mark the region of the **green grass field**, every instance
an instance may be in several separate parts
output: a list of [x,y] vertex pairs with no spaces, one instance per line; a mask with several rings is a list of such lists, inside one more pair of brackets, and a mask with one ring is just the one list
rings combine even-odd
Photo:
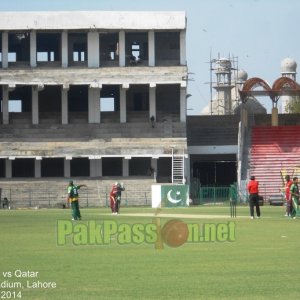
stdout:
[[[70,220],[70,213],[69,209],[13,210],[0,210],[1,246],[0,269],[1,299],[110,299],[288,299],[295,299],[299,298],[300,238],[300,220],[295,220],[284,217],[284,208],[263,206],[261,219],[250,220],[248,207],[237,207],[237,219],[224,218],[229,215],[229,208],[221,206],[202,206],[200,207],[162,209],[161,215],[171,214],[169,217],[159,217],[162,226],[176,214],[176,218],[188,223],[199,224],[215,224],[226,223],[233,220],[235,225],[235,241],[223,241],[186,243],[179,247],[170,247],[164,243],[163,249],[156,249],[155,243],[119,243],[117,234],[111,236],[111,243],[104,245],[74,245],[70,236],[65,245],[57,246],[57,232],[58,220]],[[111,216],[107,207],[98,209],[82,209],[83,220],[75,224],[86,224],[90,221],[100,222],[105,221],[132,226],[136,224],[153,224],[155,210],[148,208],[122,208],[121,215]],[[38,281],[55,283],[56,287],[32,287]],[[37,277],[26,277],[35,274]],[[140,216],[134,214],[146,214]]]

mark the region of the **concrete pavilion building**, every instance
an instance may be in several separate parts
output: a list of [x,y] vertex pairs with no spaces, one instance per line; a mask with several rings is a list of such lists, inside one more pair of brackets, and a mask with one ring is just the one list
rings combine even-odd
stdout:
[[184,165],[187,147],[186,134],[186,91],[187,87],[186,38],[186,12],[149,12],[63,11],[61,12],[0,12],[1,59],[0,80],[1,94],[0,159],[0,180],[14,179],[67,178],[83,177],[87,179],[108,178],[145,178],[154,172],[158,181],[183,183],[187,171]]

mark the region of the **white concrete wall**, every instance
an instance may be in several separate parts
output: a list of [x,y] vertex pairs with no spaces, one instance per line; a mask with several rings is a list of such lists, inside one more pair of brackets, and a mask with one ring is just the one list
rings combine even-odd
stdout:
[[64,30],[73,29],[136,29],[142,30],[149,29],[186,29],[186,17],[184,11],[163,12],[159,11],[152,12],[146,11],[63,11],[53,11],[45,12],[37,11],[35,12],[0,12],[0,26],[1,30],[19,30],[23,29],[28,30],[37,30],[60,29]]

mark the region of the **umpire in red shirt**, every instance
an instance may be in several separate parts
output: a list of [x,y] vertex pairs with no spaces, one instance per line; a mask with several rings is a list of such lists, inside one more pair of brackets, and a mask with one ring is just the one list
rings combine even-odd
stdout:
[[255,176],[251,176],[250,179],[250,180],[247,186],[247,189],[249,193],[250,214],[252,220],[253,218],[254,220],[254,207],[255,205],[257,217],[260,218],[259,196],[259,182],[255,180]]

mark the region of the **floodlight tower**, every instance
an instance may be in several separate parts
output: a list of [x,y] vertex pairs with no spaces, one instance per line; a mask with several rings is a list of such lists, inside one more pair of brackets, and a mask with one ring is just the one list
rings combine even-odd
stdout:
[[[296,70],[297,68],[297,64],[295,60],[291,58],[286,58],[282,60],[281,65],[281,73],[282,77],[288,77],[296,81],[296,74],[297,74]],[[282,107],[281,112],[284,113],[288,113],[288,105],[291,100],[292,100],[292,96],[285,95],[287,96],[282,96]]]

